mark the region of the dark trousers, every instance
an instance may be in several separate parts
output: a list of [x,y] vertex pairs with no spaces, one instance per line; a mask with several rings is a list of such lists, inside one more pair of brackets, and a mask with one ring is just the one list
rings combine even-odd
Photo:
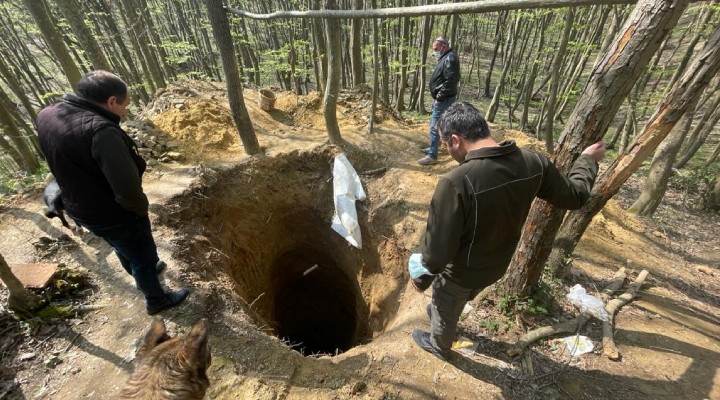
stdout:
[[433,292],[430,310],[431,320],[431,344],[442,353],[447,353],[450,351],[457,334],[457,326],[462,312],[467,302],[476,296],[482,289],[468,289],[446,279],[441,275],[436,277],[433,283]]
[[159,281],[155,267],[159,259],[155,242],[151,231],[151,227],[148,215],[140,216],[130,215],[122,221],[114,224],[94,224],[80,223],[86,228],[106,241],[114,250],[124,269],[133,276],[139,288],[145,296],[146,304],[151,307],[161,303],[164,299],[164,290]]
[[431,113],[429,137],[430,135],[430,148],[428,155],[437,161],[439,147],[441,143],[439,135],[436,128],[436,124],[442,113],[446,110],[455,102],[456,96],[453,96],[441,101],[434,101]]

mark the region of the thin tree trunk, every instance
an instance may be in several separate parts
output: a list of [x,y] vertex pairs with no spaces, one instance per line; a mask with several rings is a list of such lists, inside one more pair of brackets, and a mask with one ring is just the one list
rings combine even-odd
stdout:
[[[341,37],[337,34],[341,28],[338,20],[330,19],[325,21],[328,53],[328,77],[323,104],[323,110],[326,123],[326,127],[331,144],[342,145],[342,139],[337,119],[337,96],[339,92],[339,85],[341,69]],[[332,10],[337,9],[337,4],[336,0],[324,0],[325,9]]]
[[[362,39],[362,31],[363,19],[353,19],[351,23],[351,33],[352,31],[350,47],[352,71],[352,77],[353,87],[365,82],[364,73],[364,68],[362,54],[362,48],[363,44]],[[359,10],[363,8],[363,0],[353,0],[353,9]]]
[[45,0],[23,0],[23,2],[31,14],[41,32],[64,72],[72,88],[75,89],[82,75],[77,65],[74,61],[60,35],[60,33],[52,22],[51,18],[47,10]]
[[498,54],[499,49],[502,42],[501,37],[502,39],[503,26],[506,22],[508,14],[507,10],[499,13],[496,23],[495,43],[492,56],[490,62],[486,76],[485,81],[484,92],[483,97],[487,98],[491,98],[490,88],[491,80],[494,67]]
[[208,13],[213,32],[220,54],[227,86],[229,102],[232,116],[246,153],[250,155],[262,153],[252,124],[243,100],[243,87],[240,78],[227,15],[225,11],[221,0],[204,0]]
[[565,18],[565,25],[559,47],[554,57],[551,69],[551,74],[549,94],[547,102],[546,110],[545,141],[545,146],[548,153],[552,154],[554,150],[554,121],[556,101],[559,82],[559,72],[565,55],[570,34],[574,21],[575,12],[574,8],[568,8]]
[[74,0],[55,0],[58,7],[67,20],[73,32],[86,54],[92,65],[93,69],[99,69],[111,71],[110,65],[97,41],[84,21],[85,15],[83,8]]
[[[568,171],[583,149],[602,138],[620,106],[666,35],[676,24],[689,2],[685,0],[662,1],[658,0],[640,0],[616,38],[610,50],[592,72],[560,138],[554,162],[561,171]],[[542,200],[536,200],[530,210],[519,244],[502,285],[502,290],[510,294],[526,293],[539,282],[544,266],[565,213]]]
[[654,154],[648,174],[645,180],[643,188],[639,196],[628,210],[643,216],[652,216],[663,199],[667,186],[667,184],[672,174],[672,167],[680,147],[690,128],[692,123],[694,112],[694,108],[689,108],[683,118],[684,123],[678,123],[669,135],[660,145]]

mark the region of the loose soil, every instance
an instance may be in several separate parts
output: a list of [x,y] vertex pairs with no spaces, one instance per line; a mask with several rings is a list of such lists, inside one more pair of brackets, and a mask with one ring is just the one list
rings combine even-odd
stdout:
[[[639,218],[623,211],[638,193],[635,179],[596,217],[574,253],[571,275],[565,281],[547,280],[543,310],[529,307],[510,318],[504,300],[491,293],[461,323],[461,335],[479,344],[472,355],[456,353],[448,364],[417,348],[409,335],[413,329],[429,327],[425,309],[430,297],[408,289],[406,259],[419,248],[432,192],[439,176],[457,165],[444,153],[439,164],[428,168],[417,166],[418,148],[426,144],[427,124],[401,120],[382,107],[376,114],[376,133],[367,134],[369,95],[365,90],[346,92],[338,99],[338,116],[347,156],[361,175],[368,199],[356,203],[363,240],[362,250],[352,247],[330,228],[333,215],[332,162],[341,149],[327,144],[320,94],[278,93],[274,111],[266,112],[257,107],[257,91],[246,89],[243,95],[265,156],[246,157],[234,127],[221,84],[183,81],[170,87],[136,117],[156,131],[157,141],[165,141],[183,155],[182,162],[155,163],[144,179],[160,255],[169,265],[161,280],[170,288],[189,287],[193,293],[183,305],[162,313],[171,335],[184,334],[199,318],[208,318],[213,358],[207,398],[270,399],[720,399],[720,227],[718,214],[705,214],[691,207],[692,198],[671,191],[654,220]],[[0,252],[9,263],[60,262],[73,274],[87,278],[59,299],[79,310],[67,318],[18,320],[4,308],[8,292],[0,288],[0,399],[103,399],[116,397],[131,370],[136,343],[150,322],[134,284],[105,243],[88,233],[74,234],[41,215],[40,186],[2,200],[0,211]],[[601,324],[593,320],[579,331],[594,341],[595,351],[573,358],[552,338],[535,343],[524,357],[511,358],[506,351],[525,331],[577,316],[563,295],[578,282],[595,295],[621,266],[627,269],[632,280],[644,268],[651,274],[636,299],[617,313],[615,339],[623,358],[612,362],[601,354]],[[492,126],[493,135],[538,148],[525,134]]]

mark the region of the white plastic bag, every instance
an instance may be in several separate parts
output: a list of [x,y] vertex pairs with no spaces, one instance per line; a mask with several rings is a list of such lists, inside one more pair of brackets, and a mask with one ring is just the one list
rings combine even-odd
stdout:
[[364,200],[366,196],[361,183],[360,178],[345,155],[342,153],[335,156],[333,171],[333,192],[335,209],[335,213],[331,227],[348,241],[352,245],[359,249],[362,245],[361,233],[357,217],[355,205],[355,200]]
[[608,315],[604,307],[604,303],[599,299],[591,295],[587,295],[585,288],[578,284],[577,284],[571,288],[567,296],[566,296],[569,301],[579,308],[581,312],[586,313],[603,321],[608,321]]
[[561,342],[564,343],[567,349],[571,356],[578,356],[587,353],[592,352],[594,347],[592,341],[588,337],[581,335],[574,335],[560,339]]

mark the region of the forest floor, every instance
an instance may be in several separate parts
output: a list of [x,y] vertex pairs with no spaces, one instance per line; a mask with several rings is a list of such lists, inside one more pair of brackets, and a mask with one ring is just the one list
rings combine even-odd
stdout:
[[[426,145],[427,124],[398,119],[389,110],[376,112],[376,133],[367,134],[367,92],[346,92],[338,99],[338,116],[348,158],[360,174],[368,199],[356,203],[364,242],[361,251],[350,246],[330,228],[333,211],[331,163],[340,150],[327,144],[320,94],[279,93],[273,112],[266,112],[257,107],[257,90],[243,93],[265,157],[246,157],[234,129],[222,86],[189,81],[172,86],[139,115],[154,142],[165,142],[175,156],[145,153],[158,159],[144,178],[159,253],[169,266],[161,278],[168,287],[189,287],[193,293],[184,304],[162,313],[172,337],[183,334],[202,317],[208,320],[213,359],[207,398],[281,399],[720,399],[720,216],[696,210],[693,194],[670,191],[654,219],[639,218],[624,211],[638,194],[639,182],[633,178],[594,220],[576,249],[568,279],[543,281],[547,297],[519,303],[520,312],[508,317],[506,301],[491,294],[461,322],[460,335],[477,345],[476,351],[455,352],[450,362],[441,361],[416,347],[409,334],[416,328],[429,328],[425,308],[430,296],[408,289],[406,267],[408,256],[419,248],[431,195],[439,176],[457,165],[446,153],[433,167],[418,167],[419,147]],[[63,283],[80,287],[53,299],[78,309],[66,318],[17,320],[5,307],[7,291],[0,287],[0,399],[114,399],[130,373],[137,342],[150,323],[138,291],[106,244],[88,233],[72,235],[55,220],[49,221],[41,214],[40,185],[19,194],[0,198],[0,252],[9,263],[63,262]],[[572,358],[555,337],[534,342],[523,357],[512,358],[507,352],[526,331],[573,318],[578,314],[564,297],[570,287],[579,283],[596,295],[622,266],[632,281],[643,268],[650,274],[636,297],[615,315],[615,340],[622,357],[615,362],[602,355],[602,324],[594,319],[579,330],[595,344],[594,351]],[[316,348],[350,347],[340,354],[304,356],[287,345],[294,329],[316,332]],[[526,134],[491,126],[494,137],[514,139],[522,146],[536,146]]]

